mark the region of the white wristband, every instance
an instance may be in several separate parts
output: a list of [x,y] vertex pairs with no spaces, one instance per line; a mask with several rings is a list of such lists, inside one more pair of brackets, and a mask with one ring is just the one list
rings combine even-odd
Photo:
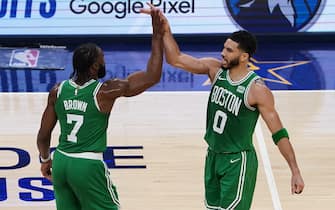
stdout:
[[49,152],[49,156],[47,158],[43,159],[45,158],[42,158],[41,154],[39,157],[40,161],[40,163],[45,163],[49,161],[50,159],[51,161],[51,155]]

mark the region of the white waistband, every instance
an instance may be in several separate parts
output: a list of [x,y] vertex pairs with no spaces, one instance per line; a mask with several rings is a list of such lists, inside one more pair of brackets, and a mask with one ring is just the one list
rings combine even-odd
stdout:
[[103,153],[99,152],[101,153],[90,152],[74,153],[69,153],[62,151],[58,149],[56,150],[63,154],[70,157],[79,158],[89,159],[98,160],[103,160]]

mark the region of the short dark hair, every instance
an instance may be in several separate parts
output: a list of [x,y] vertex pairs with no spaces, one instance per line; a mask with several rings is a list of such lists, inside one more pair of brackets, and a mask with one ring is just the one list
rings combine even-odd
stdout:
[[249,54],[249,57],[253,57],[251,56],[256,52],[257,46],[257,41],[255,36],[249,32],[244,30],[239,30],[241,31],[237,31],[231,34],[228,38],[238,43],[239,44],[238,48],[244,51]]
[[72,64],[73,62],[73,72],[71,76],[72,77],[76,74],[84,73],[88,72],[89,68],[95,63],[98,57],[100,47],[93,43],[85,43],[76,48],[73,53]]

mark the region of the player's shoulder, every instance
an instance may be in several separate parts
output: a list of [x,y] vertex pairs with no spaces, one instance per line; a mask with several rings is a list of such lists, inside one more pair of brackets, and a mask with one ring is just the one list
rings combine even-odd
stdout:
[[255,79],[251,85],[250,92],[254,97],[259,98],[272,96],[272,93],[270,89],[266,84],[262,78],[259,77]]
[[58,93],[62,83],[60,82],[61,83],[57,83],[50,89],[48,97],[49,104],[50,103],[54,104],[58,96]]
[[56,83],[50,90],[49,93],[52,94],[57,94],[58,91],[61,86],[62,82],[58,82],[60,83]]
[[255,106],[273,101],[273,95],[271,91],[266,85],[263,79],[259,78],[252,81],[252,83],[248,92],[248,99],[249,103],[251,106]]
[[112,79],[110,79],[103,82],[101,88],[101,90],[109,90],[117,88],[120,88],[120,86],[128,85],[128,80],[116,78]]
[[253,85],[257,88],[264,89],[262,88],[268,89],[268,88],[263,79],[262,78],[257,76],[254,80],[254,81]]

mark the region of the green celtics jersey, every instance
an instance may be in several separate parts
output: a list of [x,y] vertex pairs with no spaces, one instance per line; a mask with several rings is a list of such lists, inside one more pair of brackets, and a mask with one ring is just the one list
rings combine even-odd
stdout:
[[213,84],[208,101],[206,129],[205,140],[207,141],[209,148],[215,152],[238,152],[253,149],[252,137],[257,120],[259,115],[259,111],[255,107],[251,107],[248,103],[247,98],[250,87],[253,81],[259,78],[255,73],[251,71],[242,79],[236,82],[232,81],[229,76],[229,70],[220,69],[215,78]]
[[57,98],[55,105],[55,111],[60,124],[61,133],[59,139],[59,145],[56,147],[62,151],[70,153],[87,152],[103,152],[106,148],[106,132],[108,125],[109,114],[106,114],[99,111],[96,95],[101,85],[101,83],[95,80],[91,80],[80,87],[71,80],[66,80],[61,83],[58,89]]

